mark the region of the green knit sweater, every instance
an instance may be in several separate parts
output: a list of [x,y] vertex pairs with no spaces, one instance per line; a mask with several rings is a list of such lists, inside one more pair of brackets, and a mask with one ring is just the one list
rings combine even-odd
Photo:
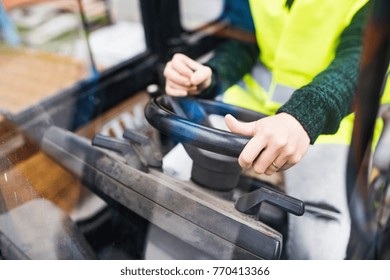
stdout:
[[[320,134],[332,134],[336,132],[342,119],[351,112],[351,104],[356,88],[357,83],[362,45],[362,37],[365,24],[365,15],[368,9],[368,5],[365,5],[354,17],[349,25],[343,32],[340,38],[340,42],[336,51],[336,56],[329,66],[315,77],[312,82],[296,90],[288,101],[278,109],[277,113],[285,112],[295,117],[302,125],[308,134],[312,144]],[[205,98],[212,98],[223,92],[229,87],[235,84],[247,73],[251,70],[259,56],[259,51],[256,44],[232,39],[224,43],[216,49],[215,54],[206,64],[212,68],[213,72],[213,79],[210,88],[200,95]]]

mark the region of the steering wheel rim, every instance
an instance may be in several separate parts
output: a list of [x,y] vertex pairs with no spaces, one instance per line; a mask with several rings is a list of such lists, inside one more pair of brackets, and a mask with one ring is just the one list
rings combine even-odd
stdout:
[[250,138],[227,131],[199,124],[187,119],[183,116],[179,116],[177,111],[173,112],[167,108],[167,104],[173,105],[184,98],[197,103],[202,106],[208,114],[214,114],[223,115],[230,114],[243,121],[253,121],[266,116],[257,112],[232,105],[217,101],[201,99],[196,99],[188,97],[174,97],[163,95],[151,99],[145,107],[145,116],[149,123],[161,132],[181,142],[187,143],[199,148],[224,155],[238,158],[238,157]]

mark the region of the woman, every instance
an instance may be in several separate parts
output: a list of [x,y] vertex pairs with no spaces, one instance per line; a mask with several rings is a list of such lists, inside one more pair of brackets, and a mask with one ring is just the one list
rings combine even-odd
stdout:
[[173,96],[198,95],[205,98],[213,98],[222,93],[223,101],[255,110],[271,116],[249,123],[243,123],[228,114],[224,119],[230,131],[252,137],[237,160],[244,169],[252,168],[256,173],[269,175],[284,170],[286,192],[305,201],[307,209],[303,217],[289,216],[289,233],[287,245],[287,257],[293,259],[344,259],[346,252],[350,228],[350,223],[345,191],[345,167],[353,123],[351,103],[357,83],[365,15],[368,9],[367,0],[326,1],[316,0],[280,0],[276,1],[249,0],[250,9],[255,28],[257,42],[254,44],[231,40],[217,49],[213,58],[203,65],[182,54],[176,54],[166,66],[164,73],[166,80],[166,93]]

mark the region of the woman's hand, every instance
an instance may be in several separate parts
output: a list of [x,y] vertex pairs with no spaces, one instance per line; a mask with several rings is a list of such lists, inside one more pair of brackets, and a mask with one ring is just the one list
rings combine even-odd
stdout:
[[166,83],[165,90],[168,95],[177,96],[196,95],[201,91],[209,87],[211,83],[212,73],[211,67],[205,66],[190,58],[183,54],[178,53],[173,56],[172,60],[167,63],[164,71],[164,75],[166,79]]
[[275,172],[281,170],[285,170],[299,162],[306,152],[310,144],[310,138],[300,123],[292,116],[286,113],[281,113],[276,115],[260,119],[256,121],[247,123],[239,121],[230,115],[225,115],[225,121],[229,129],[235,133],[247,136],[252,137],[247,144],[241,153],[238,160],[241,167],[245,169],[252,167],[255,173],[271,175]]

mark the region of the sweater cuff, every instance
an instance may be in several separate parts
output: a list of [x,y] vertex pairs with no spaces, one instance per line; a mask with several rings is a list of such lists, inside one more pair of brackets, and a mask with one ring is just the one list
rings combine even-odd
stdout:
[[293,95],[289,100],[289,101],[279,108],[276,113],[280,113],[284,112],[289,114],[296,118],[301,124],[307,133],[310,139],[310,144],[314,144],[314,143],[318,137],[322,132],[326,122],[326,110],[321,106],[322,100],[315,94],[308,92],[302,91],[300,93],[298,89]]

